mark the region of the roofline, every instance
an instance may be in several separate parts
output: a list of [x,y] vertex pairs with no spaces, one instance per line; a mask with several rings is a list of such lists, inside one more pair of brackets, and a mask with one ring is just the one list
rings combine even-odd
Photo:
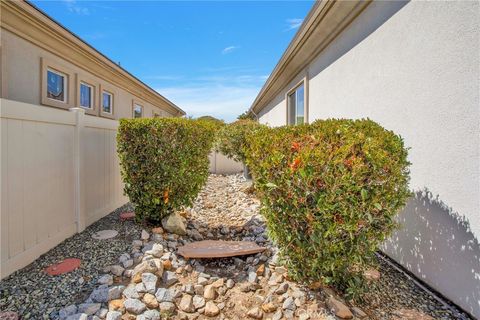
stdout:
[[[162,101],[177,112],[178,115],[186,115],[185,111],[169,100],[138,78],[103,54],[73,32],[68,29],[56,20],[47,14],[35,5],[27,0],[15,1],[9,1],[1,0],[2,5],[10,5],[27,11],[27,8],[31,8],[49,22],[54,25],[61,28],[64,32],[73,37],[81,43],[81,45],[85,46],[88,51],[94,51],[89,54],[95,55],[110,67],[127,77],[131,81],[135,82]],[[2,18],[2,28],[5,28]],[[28,13],[34,15],[32,11]],[[24,5],[25,3],[28,7]]]
[[296,76],[334,39],[374,0],[341,1],[327,0],[316,1],[297,32],[261,89],[248,111],[250,113],[257,114]]

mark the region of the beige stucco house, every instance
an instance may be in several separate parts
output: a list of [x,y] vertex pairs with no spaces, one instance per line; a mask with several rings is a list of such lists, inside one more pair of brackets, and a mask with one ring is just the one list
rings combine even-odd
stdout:
[[474,316],[480,319],[480,42],[480,3],[476,1],[321,1],[316,3],[251,106],[250,111],[260,122],[275,126],[300,123],[329,118],[370,118],[401,135],[410,149],[408,158],[412,162],[410,188],[416,193],[399,217],[403,227],[383,246],[383,251],[430,286]]
[[85,109],[86,114],[113,119],[139,117],[165,117],[186,115],[184,111],[92,47],[29,3],[24,1],[5,1],[1,0],[1,37],[0,92],[2,98],[47,107],[66,109],[80,107]]

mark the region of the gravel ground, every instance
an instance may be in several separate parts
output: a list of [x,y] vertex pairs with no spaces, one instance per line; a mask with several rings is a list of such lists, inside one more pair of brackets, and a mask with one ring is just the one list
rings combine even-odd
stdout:
[[[25,319],[49,319],[52,312],[64,306],[84,300],[96,285],[96,279],[105,266],[117,262],[119,255],[126,251],[130,248],[133,239],[139,239],[142,227],[130,221],[120,222],[119,217],[120,213],[130,208],[126,205],[88,227],[86,230],[67,239],[26,267],[12,274],[0,282],[0,311],[16,311]],[[43,271],[45,267],[71,257],[82,259],[81,267],[70,273],[58,276],[49,276]],[[114,229],[120,233],[114,238],[105,240],[96,240],[91,237],[93,233],[105,229]]]
[[400,319],[404,318],[398,312],[398,310],[405,309],[412,309],[420,311],[431,316],[435,319],[473,319],[466,314],[458,309],[454,305],[450,305],[452,310],[443,305],[431,295],[426,292],[413,281],[390,265],[384,259],[378,258],[378,270],[380,271],[381,277],[364,297],[365,301],[359,305],[364,311],[370,314],[371,319]]
[[[0,282],[0,310],[16,311],[26,319],[48,319],[64,306],[82,303],[97,286],[96,279],[102,274],[105,266],[117,263],[120,255],[131,250],[132,241],[140,238],[142,228],[149,229],[132,221],[120,222],[119,213],[128,210],[128,206],[118,210],[90,226],[85,231],[66,240],[25,268],[18,271]],[[207,239],[225,239],[248,240],[263,244],[270,243],[265,237],[263,219],[258,215],[259,203],[251,193],[248,185],[241,176],[223,176],[211,175],[207,184],[190,210],[188,216],[189,232],[197,232]],[[428,315],[436,319],[472,319],[452,306],[453,310],[446,307],[432,296],[419,287],[410,279],[380,258],[379,260],[380,279],[372,283],[370,290],[364,297],[364,301],[356,305],[368,314],[368,319],[396,320],[405,319],[425,319],[421,315]],[[258,262],[254,257],[243,257],[239,259],[230,259],[191,261],[195,266],[204,268],[213,275],[229,278],[237,275],[240,266],[247,271],[256,269]],[[232,319],[239,319],[245,316],[245,310],[240,310],[240,305],[251,307],[262,303],[255,300],[261,292],[267,292],[271,289],[264,279],[260,289],[251,297],[237,290],[233,290],[225,296],[227,307],[222,313]],[[82,258],[81,268],[64,275],[52,277],[42,272],[46,266],[70,257]],[[326,311],[325,299],[328,295],[328,289],[322,289],[311,293],[310,305]],[[95,240],[90,237],[95,232],[104,229],[114,229],[120,233],[117,237],[107,240]],[[228,301],[238,302],[237,307],[228,310]],[[418,313],[406,318],[405,310]],[[181,281],[192,281],[187,277]],[[327,314],[323,319],[331,319]]]

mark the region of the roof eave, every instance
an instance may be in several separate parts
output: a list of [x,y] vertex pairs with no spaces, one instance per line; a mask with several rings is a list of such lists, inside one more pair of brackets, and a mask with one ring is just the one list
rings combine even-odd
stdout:
[[265,83],[249,109],[248,112],[256,115],[301,71],[334,39],[371,3],[371,0],[351,1],[337,1],[323,0],[315,3],[296,34]]

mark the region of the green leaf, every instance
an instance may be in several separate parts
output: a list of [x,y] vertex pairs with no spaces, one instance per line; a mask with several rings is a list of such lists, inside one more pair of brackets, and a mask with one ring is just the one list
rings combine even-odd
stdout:
[[361,195],[362,201],[365,201],[367,198],[367,190],[363,189],[361,189]]

